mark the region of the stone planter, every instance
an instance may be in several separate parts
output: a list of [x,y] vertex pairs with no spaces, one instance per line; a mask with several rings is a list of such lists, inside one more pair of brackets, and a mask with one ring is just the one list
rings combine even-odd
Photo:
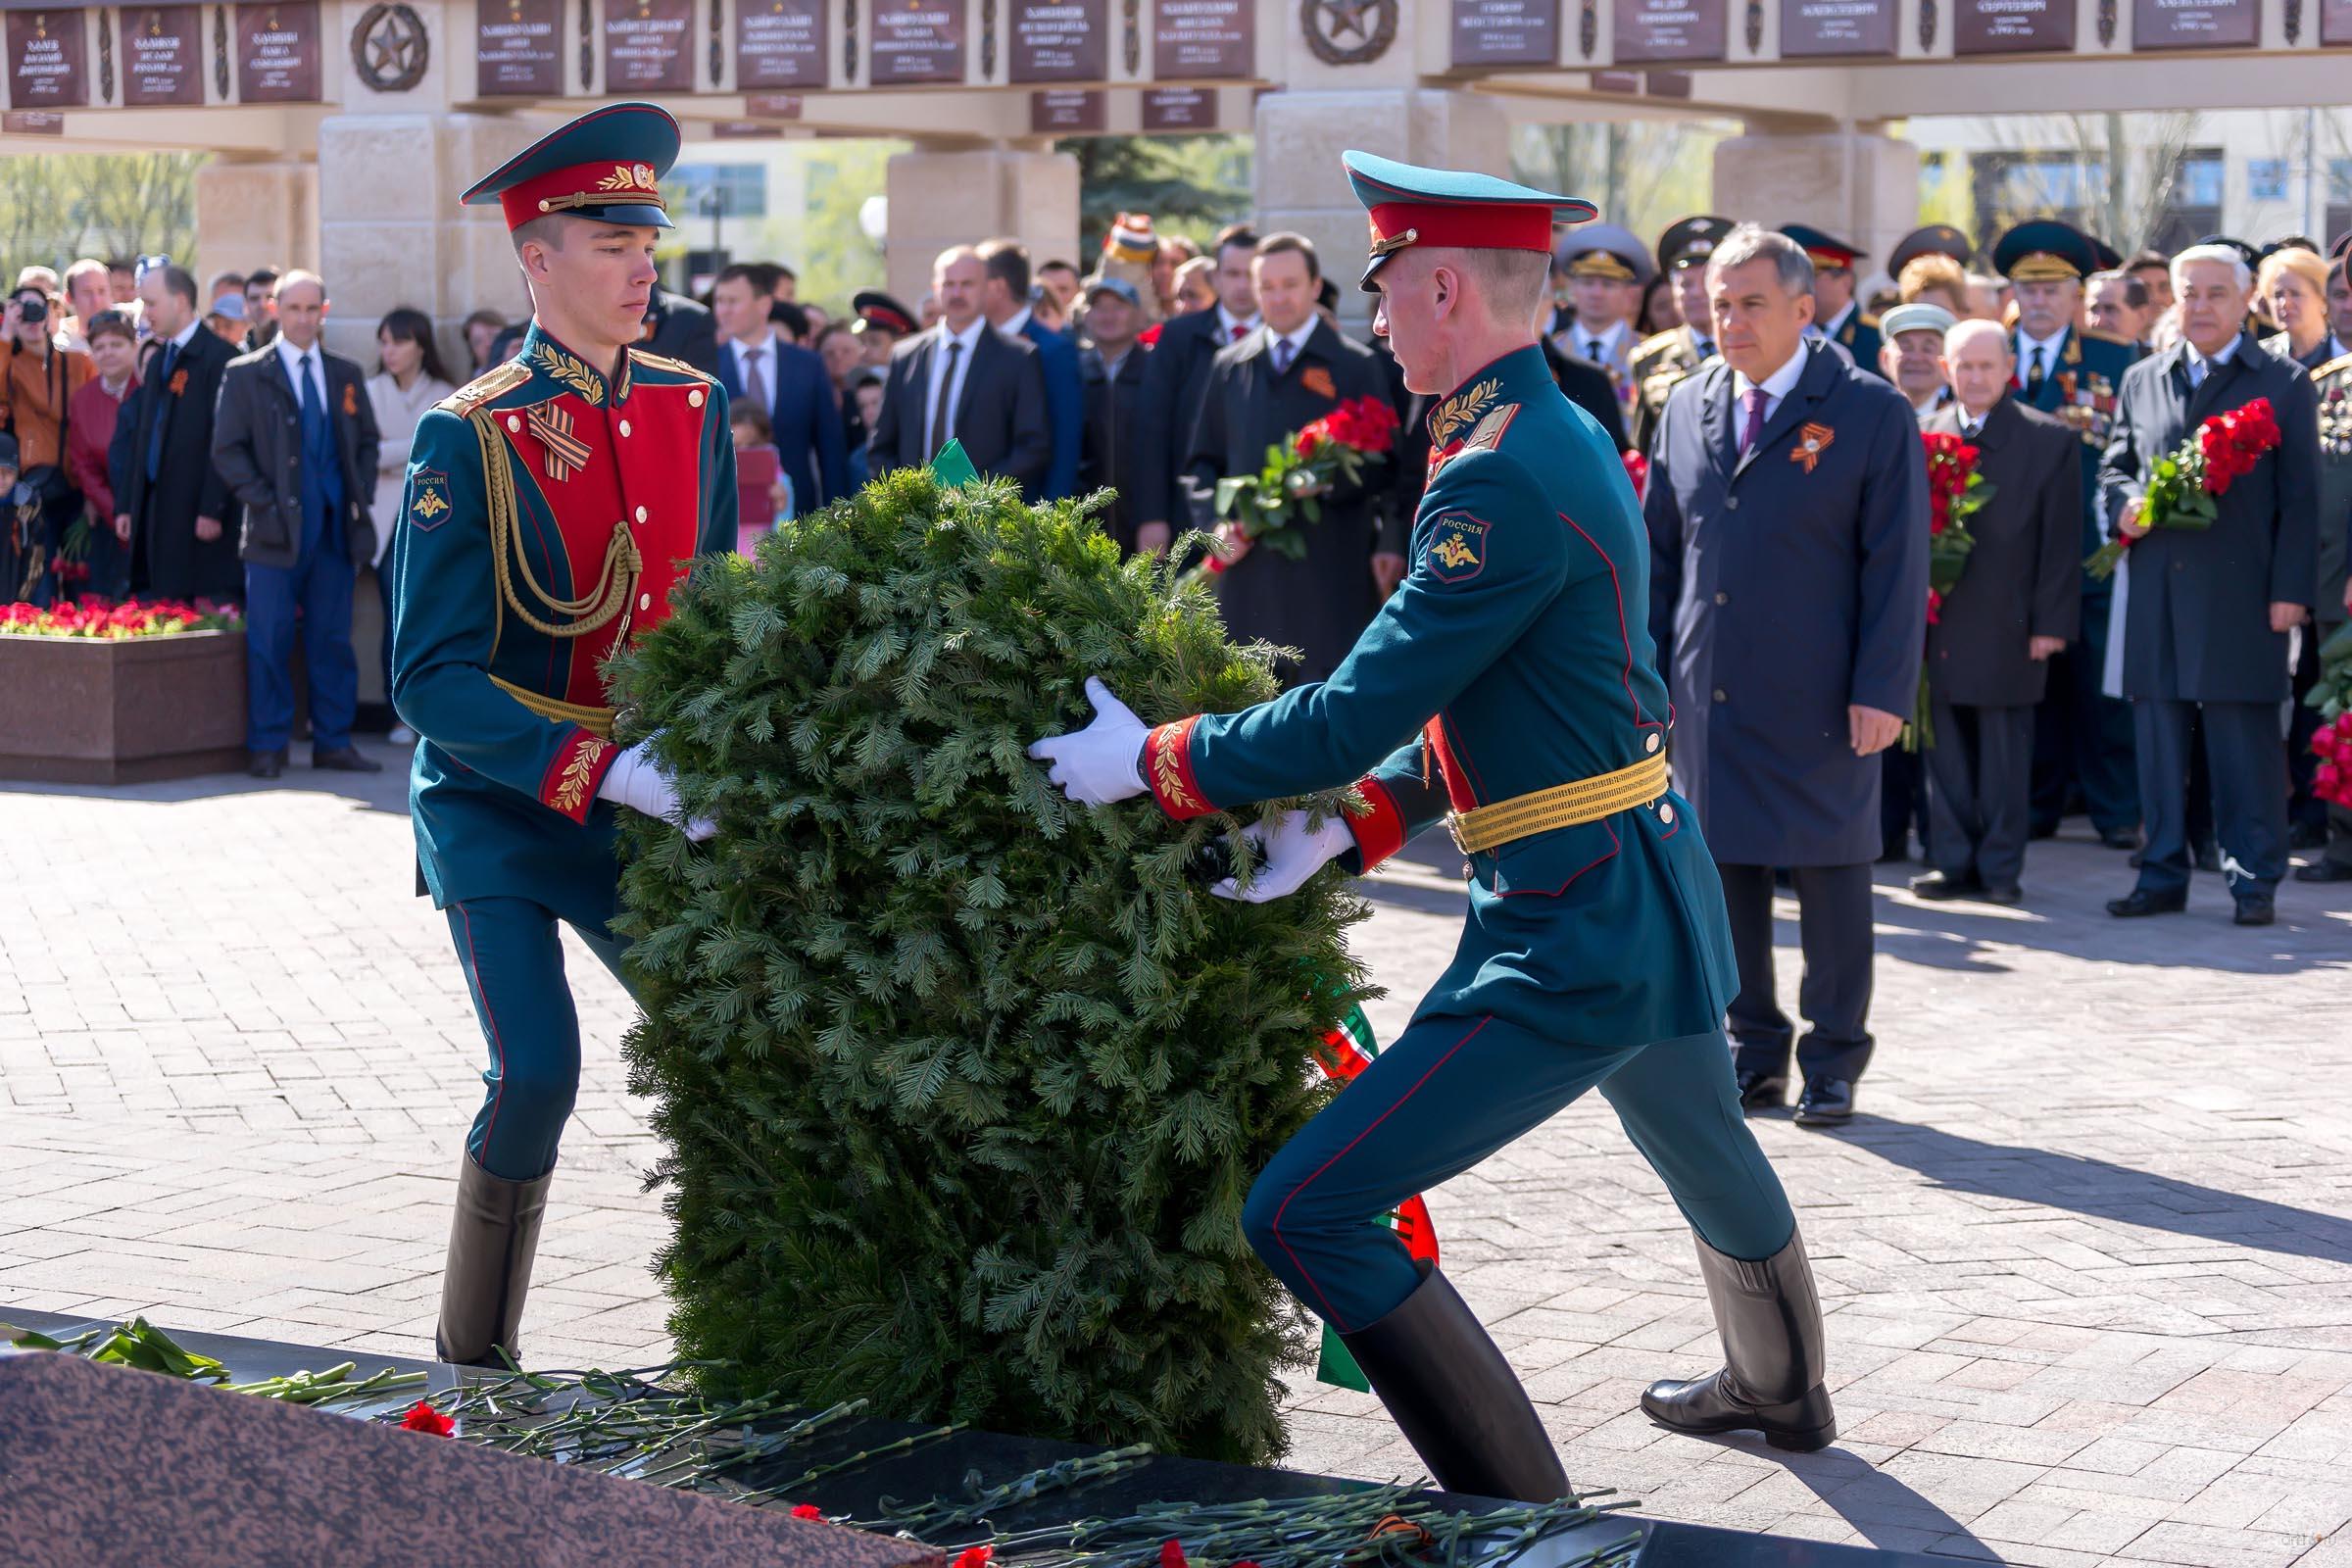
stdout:
[[0,779],[115,785],[233,770],[243,767],[246,709],[244,632],[210,630],[123,640],[0,635]]

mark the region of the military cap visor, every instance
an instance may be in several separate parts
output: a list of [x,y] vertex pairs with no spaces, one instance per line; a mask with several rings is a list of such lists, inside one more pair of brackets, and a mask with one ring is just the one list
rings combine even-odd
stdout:
[[461,199],[462,205],[500,205],[511,231],[542,217],[560,215],[625,226],[672,228],[658,183],[676,162],[682,137],[670,113],[651,103],[629,102],[594,110],[548,134],[469,188]]
[[1670,225],[1661,236],[1655,253],[1660,270],[1671,271],[1680,267],[1704,263],[1735,225],[1731,220],[1709,215],[1687,217]]
[[1645,283],[1653,271],[1648,251],[1631,231],[1613,223],[1596,223],[1566,236],[1558,248],[1555,265],[1569,277],[1596,277],[1618,282]]
[[854,294],[852,304],[858,319],[854,330],[860,332],[871,329],[883,330],[902,336],[910,335],[917,329],[913,314],[888,294],[878,290],[864,290]]
[[1995,244],[1992,261],[1996,271],[2013,282],[2067,281],[2080,279],[2098,270],[2096,253],[2088,237],[2072,225],[2056,220],[2042,219],[2020,223],[2005,232]]
[[1833,236],[1814,226],[1801,223],[1789,223],[1782,226],[1780,232],[1802,248],[1817,268],[1851,270],[1855,261],[1869,253],[1860,247]]
[[1358,284],[1365,292],[1377,292],[1374,276],[1393,255],[1416,245],[1452,248],[1524,250],[1549,255],[1554,222],[1587,222],[1597,211],[1589,200],[1550,194],[1483,173],[1416,167],[1350,149],[1342,158],[1355,195],[1367,211],[1370,224],[1370,257]]
[[1886,264],[1889,271],[1897,276],[1910,262],[1927,255],[1940,255],[1965,267],[1974,255],[1974,245],[1967,234],[1953,225],[1939,223],[1920,226],[1904,236],[1890,252]]
[[1880,318],[1880,329],[1884,338],[1890,341],[1905,333],[1919,331],[1932,331],[1940,337],[1956,323],[1951,313],[1938,306],[1922,301],[1897,304]]

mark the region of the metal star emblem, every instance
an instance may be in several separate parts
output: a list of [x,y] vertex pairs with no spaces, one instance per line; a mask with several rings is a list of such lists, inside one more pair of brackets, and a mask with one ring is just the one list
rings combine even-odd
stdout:
[[1351,32],[1359,39],[1368,39],[1369,31],[1365,23],[1366,14],[1377,4],[1377,0],[1321,0],[1321,9],[1327,21],[1327,32],[1336,42],[1345,32]]

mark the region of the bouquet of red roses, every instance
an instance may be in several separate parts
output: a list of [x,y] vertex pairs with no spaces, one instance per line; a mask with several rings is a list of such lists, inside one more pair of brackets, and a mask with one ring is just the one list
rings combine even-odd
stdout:
[[2140,534],[2124,534],[2104,545],[2085,562],[2085,569],[2099,580],[2111,576],[2134,538],[2156,528],[2203,529],[2211,526],[2217,515],[2217,501],[2236,479],[2251,471],[2260,458],[2279,444],[2280,434],[2270,400],[2260,397],[2239,408],[2206,417],[2191,437],[2153,466],[2139,514]]
[[2320,712],[2323,721],[2308,743],[2318,760],[2313,779],[2313,794],[2330,804],[2352,808],[2352,628],[2339,628],[2321,648],[2322,675],[2304,701]]
[[1320,497],[1339,483],[1359,483],[1367,463],[1384,458],[1393,450],[1399,421],[1392,406],[1381,398],[1364,396],[1342,401],[1331,413],[1305,425],[1285,444],[1268,448],[1265,462],[1258,473],[1219,479],[1215,491],[1216,546],[1203,570],[1212,577],[1222,573],[1261,542],[1292,559],[1302,559],[1306,546],[1298,533],[1300,518],[1307,524],[1321,520]]
[[[1976,541],[1968,523],[1995,492],[1978,469],[1981,449],[1954,434],[1923,431],[1931,508],[1928,607],[1928,623],[1937,623],[1942,602],[1958,582]],[[1927,672],[1923,667],[1915,710],[1906,744],[1911,750],[1935,744],[1930,720]]]

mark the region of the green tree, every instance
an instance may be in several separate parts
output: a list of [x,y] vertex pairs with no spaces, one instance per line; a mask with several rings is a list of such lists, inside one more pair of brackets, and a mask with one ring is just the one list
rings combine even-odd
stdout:
[[1228,134],[1197,137],[1114,136],[1068,138],[1057,143],[1055,149],[1078,159],[1081,180],[1081,245],[1085,256],[1095,256],[1118,212],[1151,214],[1157,233],[1206,241],[1221,226],[1250,216],[1251,137]]
[[165,253],[185,261],[193,256],[195,232],[194,175],[206,155],[179,153],[41,155],[0,158],[0,255],[7,259],[12,279],[17,267],[36,263],[60,268],[82,255],[104,258]]

